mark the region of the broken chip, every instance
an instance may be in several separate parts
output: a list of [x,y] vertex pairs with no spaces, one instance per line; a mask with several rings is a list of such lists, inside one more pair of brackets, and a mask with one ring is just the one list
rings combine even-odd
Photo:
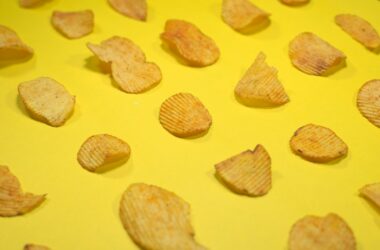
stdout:
[[322,250],[326,249],[343,250],[356,250],[356,241],[353,232],[347,223],[339,216],[333,213],[330,213],[324,217],[314,216],[306,216],[296,222],[291,229],[288,242],[289,250]]
[[265,148],[261,145],[257,145],[254,150],[248,150],[243,152],[215,165],[216,175],[233,191],[240,194],[244,194],[250,196],[261,196],[266,194],[271,188],[271,159]]
[[307,74],[315,75],[319,76],[324,75],[331,73],[336,69],[343,65],[346,57],[343,52],[340,51],[331,45],[314,34],[309,32],[305,32],[298,35],[290,42],[289,47],[289,56],[293,65],[301,71]]
[[30,56],[34,53],[33,49],[24,44],[18,36],[14,31],[2,25],[0,25],[0,59],[6,60],[11,59],[16,59],[25,58]]
[[287,103],[289,99],[281,83],[277,77],[277,70],[274,68],[267,65],[265,61],[266,57],[261,51],[256,59],[244,75],[235,88],[235,94],[242,103],[249,106],[274,105],[281,105]]
[[0,166],[0,216],[5,217],[9,217],[21,215],[29,212],[41,204],[45,199],[45,195],[36,195],[29,193],[23,193],[19,182],[17,178],[9,171],[8,167],[4,166]]
[[374,183],[372,184],[366,185],[360,189],[360,194],[364,197],[371,201],[380,208],[380,183]]
[[330,129],[325,127],[312,124],[308,124],[298,129],[294,134],[290,141],[290,146],[294,153],[309,161],[323,163],[331,161],[337,159],[346,155],[348,151],[347,145]]
[[24,246],[24,250],[49,250],[51,249],[45,246],[33,244],[27,244]]
[[128,144],[122,140],[116,137],[106,134],[100,134],[89,137],[82,145],[79,150],[77,154],[77,159],[81,166],[87,170],[93,172],[102,168],[109,164],[128,159],[130,155],[131,150]]
[[80,38],[87,35],[93,31],[94,23],[94,13],[90,10],[82,10],[84,11],[68,12],[54,11],[51,18],[52,25],[64,36],[71,39]]
[[362,115],[373,124],[378,127],[380,127],[380,80],[375,79],[367,82],[361,87],[358,93],[357,98],[357,106]]
[[143,249],[162,250],[176,250],[180,249],[193,250],[202,250],[206,249],[194,240],[194,231],[190,222],[190,205],[182,199],[173,193],[156,186],[138,183],[129,186],[122,196],[120,203],[120,218],[125,229],[134,242]]
[[174,135],[178,137],[189,137],[193,136],[200,135],[208,130],[211,125],[212,121],[211,115],[198,98],[189,93],[179,93],[170,97],[163,102],[160,109],[159,115],[159,119],[162,126],[169,132]]
[[19,0],[19,5],[22,7],[28,8],[33,7],[40,5],[45,2],[47,2],[47,0]]
[[75,97],[70,94],[61,84],[50,78],[46,77],[42,77],[29,81],[20,83],[18,89],[19,95],[30,115],[35,119],[55,127],[62,126],[72,113],[74,108],[75,101]]
[[190,66],[197,66],[201,67],[210,65],[215,63],[218,59],[220,55],[220,52],[214,41],[209,37],[204,34],[194,25],[188,22],[181,20],[173,20],[175,19],[166,21],[164,33],[161,34],[161,38],[168,43],[169,47],[185,60]]
[[366,47],[371,50],[376,50],[380,49],[380,37],[377,31],[373,28],[371,24],[362,18],[358,16],[350,14],[341,14],[336,16],[335,17],[335,23],[339,26],[354,39],[356,40]]
[[147,4],[146,0],[108,0],[108,3],[118,12],[124,15],[134,19],[142,21],[146,21],[147,15]]
[[305,4],[309,2],[309,0],[281,0],[281,2],[287,5],[292,5],[290,6],[299,5]]

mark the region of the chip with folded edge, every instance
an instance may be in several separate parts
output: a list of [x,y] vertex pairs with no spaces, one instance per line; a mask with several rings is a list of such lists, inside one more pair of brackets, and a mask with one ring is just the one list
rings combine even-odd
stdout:
[[24,250],[49,250],[51,249],[45,246],[33,244],[27,244],[24,246]]
[[380,79],[375,79],[367,82],[361,87],[357,95],[357,106],[362,115],[369,121],[376,126],[380,127]]
[[73,39],[80,38],[91,33],[93,31],[94,23],[94,13],[90,10],[82,10],[84,11],[66,12],[58,11],[54,11],[51,18],[52,25],[64,36],[68,38]]
[[366,185],[360,189],[360,194],[372,202],[379,208],[380,208],[380,183],[372,183],[374,184],[370,184]]
[[33,49],[28,46],[22,42],[18,35],[12,30],[2,25],[0,25],[0,60],[8,60],[25,58],[29,57],[34,53]]
[[108,0],[108,3],[118,12],[128,17],[135,19],[135,20],[146,21],[147,15],[147,4],[146,0]]
[[298,5],[302,5],[307,3],[311,0],[281,0],[281,2],[287,5],[293,6]]

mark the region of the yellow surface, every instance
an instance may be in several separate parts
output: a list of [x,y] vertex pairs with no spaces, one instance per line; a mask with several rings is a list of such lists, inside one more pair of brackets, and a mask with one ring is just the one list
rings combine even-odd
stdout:
[[[324,215],[332,211],[343,217],[354,231],[359,249],[380,249],[380,212],[358,195],[358,189],[365,184],[380,181],[380,130],[361,116],[355,105],[357,91],[365,81],[380,77],[380,59],[378,54],[371,53],[341,30],[333,21],[335,14],[350,13],[362,16],[380,30],[380,2],[375,0],[351,1],[311,0],[310,4],[297,8],[288,7],[275,0],[254,0],[255,4],[272,14],[270,26],[257,34],[245,35],[237,33],[224,23],[220,18],[221,1],[190,0],[186,1],[150,0],[147,23],[132,20],[117,13],[103,0],[62,1],[54,0],[43,6],[33,9],[20,9],[16,0],[1,0],[0,5],[0,23],[15,30],[25,42],[36,50],[32,60],[11,65],[0,64],[0,164],[7,165],[20,180],[24,190],[38,194],[47,193],[47,200],[39,207],[27,215],[11,218],[0,218],[0,249],[12,250],[21,249],[25,243],[38,243],[47,245],[54,249],[137,249],[121,225],[118,215],[119,198],[130,183],[141,182],[154,184],[174,192],[191,204],[193,225],[199,242],[210,249],[222,250],[241,249],[286,249],[289,230],[294,222],[305,215]],[[163,81],[151,91],[137,95],[127,94],[119,90],[112,84],[110,76],[101,72],[85,44],[89,42],[97,43],[114,35],[128,37],[142,48],[148,60],[159,64],[163,74]],[[232,193],[217,181],[214,175],[214,164],[254,146],[260,142],[272,156],[273,188],[265,197],[251,198]],[[17,87],[20,82],[40,77],[49,76],[63,84],[76,98],[77,102],[74,114],[63,127],[54,128],[30,118],[18,100]],[[205,68],[193,68],[182,65],[164,49],[158,35],[163,31],[164,23],[168,18],[178,18],[190,21],[215,40],[221,51],[221,58],[216,64]],[[233,90],[237,82],[256,57],[259,51],[266,53],[268,63],[279,69],[279,76],[291,100],[287,105],[271,109],[248,108],[235,101]],[[212,114],[213,122],[211,129],[205,136],[197,139],[181,139],[173,136],[163,129],[158,121],[158,110],[164,99],[177,92],[189,92],[199,97]],[[317,77],[304,74],[292,66],[287,54],[287,44],[294,36],[303,31],[312,31],[347,54],[347,66],[329,77]],[[335,131],[349,146],[348,156],[336,164],[316,164],[305,161],[291,153],[288,142],[294,131],[309,122],[326,126]],[[96,133],[107,133],[120,137],[130,144],[132,151],[129,161],[118,168],[102,174],[89,173],[76,162],[76,154],[83,140]],[[95,14],[95,31],[82,39],[68,40],[52,29],[49,19],[53,10],[71,11],[91,8]]]

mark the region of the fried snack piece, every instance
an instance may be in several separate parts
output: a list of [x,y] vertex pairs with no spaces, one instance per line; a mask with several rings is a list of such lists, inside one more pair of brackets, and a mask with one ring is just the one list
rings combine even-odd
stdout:
[[35,7],[44,3],[45,2],[47,2],[47,0],[19,0],[19,4],[21,7],[28,8]]
[[358,93],[357,98],[357,106],[362,115],[367,119],[373,124],[378,127],[380,127],[380,80],[376,79],[367,82],[361,87]]
[[100,134],[89,137],[82,145],[79,150],[77,154],[77,159],[80,165],[87,170],[93,172],[108,164],[123,160],[127,160],[129,158],[131,150],[128,144],[122,140],[116,137],[106,134]]
[[74,109],[75,99],[64,87],[64,86],[52,79],[47,77],[42,77],[19,84],[18,89],[19,95],[30,115],[35,119],[55,127],[62,126],[72,113]]
[[364,197],[371,201],[380,208],[380,183],[372,183],[374,184],[370,184],[366,185],[360,189],[360,194]]
[[346,57],[344,53],[335,48],[331,45],[314,34],[309,32],[305,32],[298,35],[290,42],[289,47],[289,56],[293,65],[301,71],[307,74],[320,76],[321,75],[330,73],[331,71],[344,63]]
[[19,182],[17,178],[9,171],[8,167],[4,166],[0,166],[0,217],[11,217],[21,215],[29,212],[41,204],[45,199],[45,195],[36,195],[29,193],[23,193]]
[[94,27],[94,13],[90,10],[82,10],[84,11],[68,12],[54,11],[51,18],[52,25],[63,35],[69,39],[73,39],[80,38],[91,33]]
[[133,241],[143,249],[160,250],[202,250],[206,249],[194,240],[194,231],[190,222],[190,205],[179,197],[173,193],[156,186],[138,183],[129,186],[122,196],[120,204],[120,217],[124,227]]
[[268,21],[270,14],[262,10],[253,4],[248,0],[223,0],[222,13],[222,17],[223,21],[234,29],[240,31],[248,28],[253,26],[257,26],[263,23]]
[[49,250],[51,249],[45,246],[32,244],[27,244],[24,246],[24,250]]
[[336,16],[335,17],[335,23],[339,26],[354,39],[356,40],[366,47],[371,50],[376,50],[380,49],[380,37],[377,31],[373,28],[371,24],[362,18],[355,15],[349,14],[341,14]]
[[118,12],[128,17],[138,20],[142,21],[146,21],[147,15],[147,4],[146,0],[108,0],[108,3]]
[[163,102],[160,109],[159,115],[159,119],[162,126],[169,132],[174,135],[178,137],[189,137],[199,135],[207,131],[211,125],[212,121],[211,115],[198,98],[189,93],[179,93],[170,97]]
[[309,0],[281,0],[281,2],[287,5],[293,6],[297,5],[301,5],[305,4],[309,2]]
[[291,229],[288,242],[289,250],[324,250],[328,249],[341,250],[356,250],[356,241],[353,232],[347,223],[339,216],[333,213],[330,213],[324,217],[312,216],[306,216],[295,223]]
[[254,62],[247,71],[241,80],[240,80],[235,88],[235,94],[241,102],[248,106],[263,105],[281,105],[287,103],[289,99],[281,83],[277,77],[277,70],[274,68],[267,65],[265,61],[266,57],[261,51]]
[[271,159],[265,148],[261,145],[257,145],[254,150],[247,150],[226,160],[215,165],[216,173],[219,178],[234,192],[250,196],[261,196],[266,194],[271,188]]
[[0,25],[0,60],[3,59],[16,59],[25,58],[30,56],[34,53],[33,49],[23,43],[16,33],[12,30],[4,26]]
[[210,65],[215,63],[218,59],[220,55],[220,52],[214,41],[209,37],[204,34],[194,25],[188,22],[181,20],[167,20],[165,26],[165,31],[161,34],[161,38],[169,45],[169,47],[185,60],[190,66],[195,66],[202,67]]

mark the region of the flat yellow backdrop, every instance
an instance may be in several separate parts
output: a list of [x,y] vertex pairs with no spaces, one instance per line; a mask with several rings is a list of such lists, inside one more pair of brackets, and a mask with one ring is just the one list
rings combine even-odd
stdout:
[[[54,0],[38,8],[24,9],[19,7],[16,0],[0,0],[0,23],[15,30],[26,44],[30,45],[36,52],[31,60],[11,65],[0,64],[0,164],[8,166],[19,179],[24,190],[37,194],[47,193],[47,200],[39,207],[26,215],[10,218],[0,218],[0,249],[13,250],[21,249],[25,243],[37,243],[49,246],[53,249],[114,249],[138,249],[122,227],[118,213],[120,196],[131,183],[140,182],[157,185],[174,192],[191,204],[191,218],[196,234],[196,240],[210,249],[220,250],[245,249],[286,249],[289,231],[294,222],[306,215],[325,215],[332,211],[344,218],[354,231],[359,249],[380,249],[380,211],[358,195],[358,189],[366,184],[380,181],[380,130],[362,117],[356,106],[356,94],[364,82],[380,77],[380,55],[370,52],[343,32],[334,22],[334,15],[342,13],[353,13],[366,19],[380,31],[380,2],[375,0],[350,1],[313,0],[306,6],[294,8],[283,5],[278,0],[255,0],[254,4],[271,13],[271,25],[256,34],[243,35],[233,30],[221,20],[221,0],[148,1],[148,22],[139,22],[123,16],[112,9],[105,0]],[[148,60],[158,64],[164,77],[159,85],[146,93],[136,95],[124,93],[112,84],[110,76],[101,72],[91,53],[86,46],[87,42],[98,43],[114,35],[128,37],[143,49]],[[235,194],[218,182],[214,175],[214,164],[247,149],[253,149],[259,142],[267,149],[272,159],[273,187],[265,197],[252,198]],[[17,87],[20,82],[34,79],[42,76],[48,76],[63,84],[76,98],[75,112],[63,127],[54,128],[30,118],[18,100]],[[221,57],[216,64],[203,68],[194,68],[183,65],[163,48],[159,36],[166,20],[171,18],[184,19],[195,24],[206,34],[214,39],[221,51]],[[280,79],[292,101],[281,107],[269,109],[245,107],[235,100],[233,92],[235,85],[260,51],[266,53],[268,63],[278,69]],[[160,105],[167,97],[179,92],[189,92],[200,98],[213,117],[213,124],[206,136],[196,139],[182,139],[174,137],[161,127],[157,117]],[[317,77],[304,74],[292,66],[287,54],[287,47],[290,40],[303,31],[312,31],[347,54],[347,66],[329,77]],[[309,122],[332,128],[349,146],[348,157],[335,164],[316,164],[305,161],[291,152],[288,143],[294,131]],[[103,174],[94,174],[82,169],[76,160],[76,154],[83,141],[90,136],[99,133],[107,133],[122,138],[130,144],[132,151],[131,157],[126,164]],[[60,35],[50,24],[52,10],[72,11],[91,9],[95,14],[95,28],[93,33],[81,39],[69,40]]]

